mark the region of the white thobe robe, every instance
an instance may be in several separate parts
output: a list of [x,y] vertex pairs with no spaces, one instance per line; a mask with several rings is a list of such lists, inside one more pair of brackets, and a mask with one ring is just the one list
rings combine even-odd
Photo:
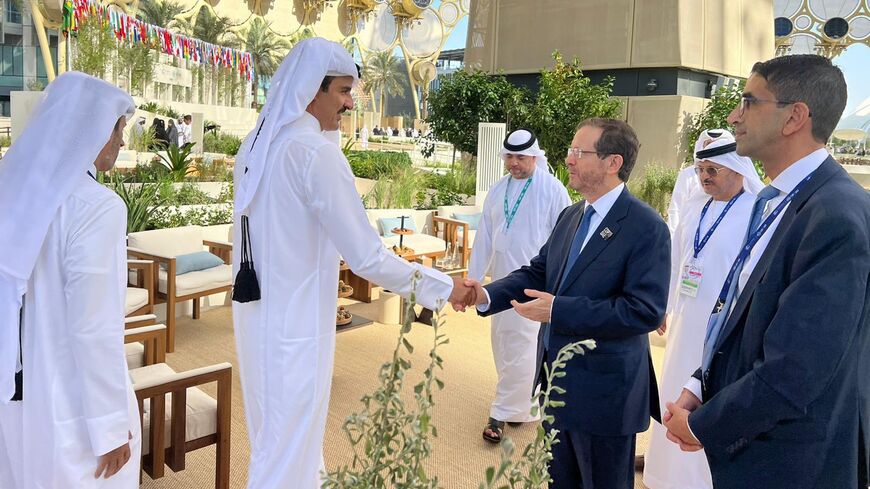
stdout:
[[192,129],[191,124],[181,123],[179,126],[178,137],[180,146],[184,144],[188,143],[192,141]]
[[[335,317],[340,255],[355,273],[400,294],[409,296],[413,273],[418,269],[424,276],[415,289],[418,304],[437,310],[440,301],[448,299],[453,282],[445,275],[405,261],[386,249],[368,221],[347,162],[337,145],[327,140],[315,118],[306,113],[281,131],[270,145],[265,173],[248,209],[253,256],[262,296],[258,302],[233,303],[235,332],[251,449],[248,487],[252,489],[319,489],[323,442],[331,383],[336,332]],[[235,228],[234,265],[238,267],[242,236],[238,224]]]
[[[533,174],[531,183],[508,229],[504,211],[504,195],[508,191],[508,208],[510,213],[527,179],[517,180],[508,175],[504,176],[490,189],[484,202],[483,213],[476,235],[469,264],[469,278],[481,281],[488,273],[494,281],[529,263],[550,236],[559,215],[571,202],[564,185],[545,170],[538,168]],[[489,416],[501,421],[524,422],[537,419],[529,414],[532,406],[531,396],[533,387],[538,334],[540,323],[522,318],[513,308],[492,316],[491,340],[498,381]]]
[[[140,426],[137,402],[128,376],[123,344],[126,271],[126,207],[116,195],[83,173],[81,183],[63,203],[49,229],[26,290],[22,341],[23,377],[23,401],[0,406],[0,466],[0,478],[11,473],[15,481],[0,480],[0,487],[37,489],[94,489],[135,488],[139,486],[140,446]],[[126,443],[131,432],[131,459],[110,479],[94,479],[98,457]]]
[[668,219],[667,223],[672,235],[672,236],[679,224],[681,215],[686,212],[685,206],[692,205],[694,200],[705,195],[695,171],[695,166],[693,165],[682,169],[678,174],[668,208]]
[[[698,259],[704,273],[695,298],[680,292],[680,277],[684,266],[693,258],[694,238],[705,201],[694,200],[692,207],[685,208],[672,240],[673,255],[680,258],[672,265],[677,281],[672,281],[669,296],[668,337],[661,377],[659,396],[662,412],[666,411],[665,403],[678,399],[685,382],[700,365],[708,320],[730,268],[743,242],[756,196],[745,191],[731,208],[699,254]],[[649,489],[712,489],[712,480],[704,452],[682,452],[678,445],[666,439],[666,429],[654,422],[650,444],[645,457],[644,482]],[[714,201],[704,217],[700,230],[699,242],[721,213],[728,202]]]
[[363,127],[360,131],[361,148],[364,149],[362,150],[368,149],[369,137],[369,132],[367,128]]

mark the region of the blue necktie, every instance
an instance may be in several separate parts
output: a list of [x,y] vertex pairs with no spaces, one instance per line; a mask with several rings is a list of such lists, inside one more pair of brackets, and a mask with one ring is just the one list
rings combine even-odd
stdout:
[[[560,293],[565,280],[579,257],[582,250],[582,246],[589,231],[591,220],[596,211],[590,204],[585,210],[580,223],[573,239],[568,258],[562,274],[561,281],[558,289]],[[544,323],[544,344],[546,349],[549,350],[550,334],[550,323]]]
[[562,276],[562,283],[564,283],[565,279],[578,259],[583,247],[583,244],[589,232],[591,221],[596,211],[590,204],[586,209],[581,219],[581,222],[576,232],[570,249],[568,258]]
[[[702,363],[702,373],[709,369],[713,354],[713,349],[730,312],[738,291],[739,275],[749,258],[748,256],[733,270],[733,274],[729,275],[730,285],[723,308],[718,312],[714,312],[709,318],[703,352]],[[767,186],[758,194],[743,243],[745,245],[753,233],[760,225],[766,205],[770,199],[777,197],[781,192],[773,186]]]

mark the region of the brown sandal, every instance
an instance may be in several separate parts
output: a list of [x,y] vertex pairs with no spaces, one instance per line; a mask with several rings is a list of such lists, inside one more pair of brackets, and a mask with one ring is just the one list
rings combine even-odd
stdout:
[[502,436],[505,423],[490,417],[486,426],[482,434],[483,438],[487,441],[498,445],[502,440]]

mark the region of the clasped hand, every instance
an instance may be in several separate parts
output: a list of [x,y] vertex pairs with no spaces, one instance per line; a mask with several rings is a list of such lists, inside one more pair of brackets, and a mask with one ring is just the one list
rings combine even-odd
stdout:
[[457,277],[453,277],[453,289],[448,300],[456,311],[465,311],[467,307],[484,304],[488,301],[480,283],[474,280],[470,280]]
[[[456,311],[465,311],[467,307],[486,304],[488,299],[481,284],[474,280],[464,279],[453,277],[454,287],[448,300]],[[549,322],[554,295],[548,293],[526,288],[523,292],[534,300],[522,303],[512,299],[511,304],[518,314],[527,319],[539,322]]]
[[688,390],[684,388],[679,398],[674,402],[670,402],[666,404],[667,411],[662,416],[663,425],[667,430],[666,436],[668,440],[680,446],[681,450],[688,452],[692,452],[700,450],[703,448],[699,440],[696,439],[689,429],[688,420],[689,414],[701,406],[701,401],[692,393]]

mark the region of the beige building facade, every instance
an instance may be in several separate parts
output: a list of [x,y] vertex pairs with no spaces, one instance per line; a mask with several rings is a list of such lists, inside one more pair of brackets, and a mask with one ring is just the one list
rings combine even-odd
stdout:
[[623,100],[623,117],[636,129],[642,145],[638,161],[639,168],[651,162],[678,168],[685,156],[682,129],[689,116],[700,111],[717,87],[746,77],[754,63],[775,56],[773,0],[477,0],[471,5],[465,61],[467,68],[479,68],[491,73],[503,73],[513,82],[535,88],[539,71],[553,66],[552,53],[557,50],[567,59],[579,58],[587,75],[595,81],[602,81],[608,76],[614,77],[614,95]]

